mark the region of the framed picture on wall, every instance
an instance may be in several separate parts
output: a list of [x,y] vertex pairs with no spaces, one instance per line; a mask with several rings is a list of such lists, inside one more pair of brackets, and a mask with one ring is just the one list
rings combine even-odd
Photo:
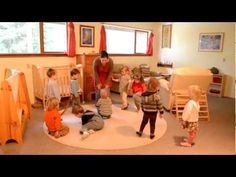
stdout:
[[220,32],[218,33],[200,33],[199,42],[199,51],[204,51],[217,52],[221,52],[223,49],[223,43],[224,33]]
[[94,28],[95,27],[91,26],[80,25],[80,47],[94,47]]
[[163,25],[162,28],[162,48],[171,48],[171,36],[172,30],[172,26],[171,24],[169,25]]

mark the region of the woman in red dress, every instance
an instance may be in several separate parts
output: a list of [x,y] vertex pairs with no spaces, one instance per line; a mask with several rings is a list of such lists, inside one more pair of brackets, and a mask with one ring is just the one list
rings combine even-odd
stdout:
[[113,61],[110,57],[109,59],[108,53],[106,51],[102,51],[100,55],[96,58],[95,59],[93,63],[93,69],[95,81],[95,95],[96,103],[100,97],[100,90],[105,88],[106,90],[107,88],[107,92],[110,93],[110,89],[112,85],[112,79]]

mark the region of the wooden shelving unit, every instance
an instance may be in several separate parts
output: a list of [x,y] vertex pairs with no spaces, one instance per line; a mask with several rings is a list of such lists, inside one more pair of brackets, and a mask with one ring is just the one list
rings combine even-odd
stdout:
[[224,86],[224,75],[222,74],[213,74],[213,78],[212,81],[209,86],[208,93],[209,95],[221,97],[223,96]]
[[[186,104],[189,100],[189,96],[190,95],[186,94],[175,93],[175,102],[172,108],[172,113],[176,114],[176,118],[179,120],[182,119],[182,116],[184,108]],[[200,106],[199,116],[199,120],[205,120],[210,121],[210,118],[208,106],[208,102],[206,92],[203,92],[201,96],[201,98],[199,102]]]

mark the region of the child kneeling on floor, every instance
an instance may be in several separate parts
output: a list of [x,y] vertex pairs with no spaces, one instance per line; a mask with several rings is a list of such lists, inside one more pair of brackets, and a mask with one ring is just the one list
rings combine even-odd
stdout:
[[96,131],[101,130],[104,126],[104,122],[101,116],[92,111],[88,110],[84,111],[83,107],[80,105],[74,105],[74,107],[72,109],[72,113],[79,118],[81,118],[82,122],[82,129],[80,130],[80,134],[82,134],[82,139],[84,139]]
[[56,138],[58,138],[67,135],[69,131],[69,127],[65,126],[61,123],[61,116],[64,112],[63,113],[59,113],[59,104],[60,102],[58,98],[54,97],[50,98],[49,98],[47,102],[47,109],[44,115],[46,125],[48,129],[48,133]]

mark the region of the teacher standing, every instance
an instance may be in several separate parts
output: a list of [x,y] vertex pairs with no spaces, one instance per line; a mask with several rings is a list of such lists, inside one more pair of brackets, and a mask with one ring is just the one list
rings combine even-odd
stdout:
[[101,52],[100,56],[96,57],[94,61],[93,62],[93,72],[95,80],[95,95],[96,103],[100,97],[100,90],[102,89],[106,89],[108,93],[109,96],[110,92],[110,89],[112,85],[112,79],[113,61],[110,57],[109,59],[108,53],[105,51],[101,51]]

